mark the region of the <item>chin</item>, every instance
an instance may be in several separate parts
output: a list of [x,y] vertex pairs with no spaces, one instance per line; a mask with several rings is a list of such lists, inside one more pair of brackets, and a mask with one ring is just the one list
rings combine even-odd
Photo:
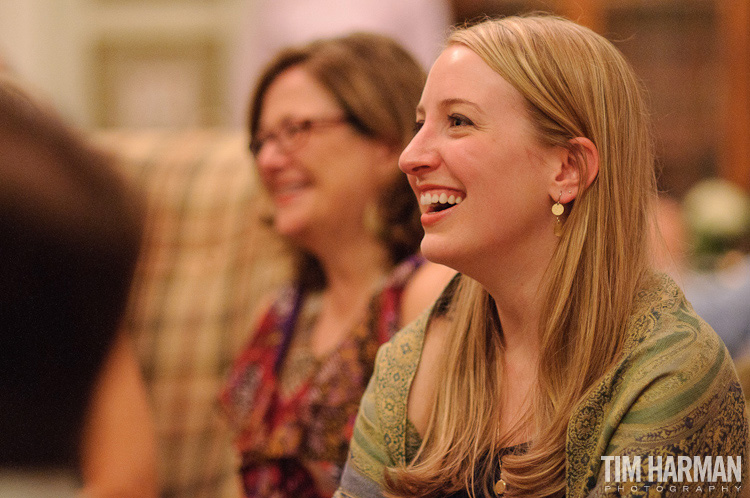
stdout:
[[455,245],[451,245],[444,241],[436,240],[428,235],[423,240],[420,247],[422,255],[428,260],[434,263],[443,265],[455,269],[460,259],[460,255],[456,251]]
[[295,242],[305,233],[305,224],[296,219],[277,215],[274,219],[274,230],[281,236]]

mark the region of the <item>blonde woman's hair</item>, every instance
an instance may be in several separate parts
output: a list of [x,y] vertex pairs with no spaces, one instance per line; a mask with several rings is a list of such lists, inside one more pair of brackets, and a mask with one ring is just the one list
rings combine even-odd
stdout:
[[[656,194],[650,126],[641,86],[621,53],[604,37],[563,18],[537,15],[490,20],[452,32],[447,44],[467,46],[523,95],[541,143],[567,148],[576,156],[581,178],[587,178],[585,156],[570,139],[585,136],[597,146],[600,162],[598,176],[588,189],[583,183],[566,219],[561,239],[547,270],[545,296],[539,328],[541,349],[538,380],[524,425],[531,428],[531,439],[525,454],[503,456],[503,479],[522,496],[558,496],[565,490],[566,434],[571,411],[598,379],[615,363],[621,351],[634,297],[648,270],[647,232],[650,220],[650,206]],[[503,385],[503,336],[492,298],[481,285],[464,275],[453,299],[451,329],[441,366],[439,387],[422,445],[414,461],[404,468],[391,469],[385,478],[391,496],[432,496],[464,489],[486,496],[494,496],[487,487],[498,469],[494,454],[524,435],[518,427],[509,434],[498,435]]]

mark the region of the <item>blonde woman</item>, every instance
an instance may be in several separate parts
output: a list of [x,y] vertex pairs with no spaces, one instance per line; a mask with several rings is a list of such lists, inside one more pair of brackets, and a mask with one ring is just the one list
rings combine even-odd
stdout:
[[[379,350],[375,370],[361,405],[338,497],[557,496],[736,496],[747,474],[746,449],[748,431],[743,397],[728,353],[713,331],[698,317],[672,280],[649,269],[646,239],[656,187],[647,112],[638,82],[621,54],[603,37],[564,19],[532,15],[493,20],[455,31],[431,70],[416,112],[418,132],[399,159],[421,204],[424,256],[462,272],[434,307]],[[701,483],[674,477],[667,467],[681,456],[718,459],[733,465],[731,475],[705,474]],[[649,475],[649,456],[662,457],[661,474]],[[627,455],[630,471],[624,479],[622,463]]]

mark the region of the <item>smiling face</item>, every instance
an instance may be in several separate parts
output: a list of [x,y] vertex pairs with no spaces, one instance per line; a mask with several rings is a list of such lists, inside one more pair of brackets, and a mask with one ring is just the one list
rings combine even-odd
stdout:
[[[272,198],[275,207],[274,226],[279,233],[309,249],[320,240],[349,230],[353,232],[361,229],[365,206],[375,200],[379,185],[394,174],[393,154],[385,145],[363,136],[345,121],[345,117],[334,96],[301,66],[294,66],[281,73],[269,86],[263,98],[257,136],[277,136],[283,126],[308,120],[322,124],[312,127],[298,146],[291,148],[280,145],[278,139],[267,139],[256,155],[256,162],[262,182]],[[386,156],[390,157],[390,165],[385,162]]]
[[501,264],[524,264],[524,257],[556,242],[552,228],[554,220],[550,212],[555,166],[561,159],[560,149],[540,145],[522,95],[472,51],[463,45],[455,44],[448,47],[436,61],[428,77],[417,112],[418,133],[401,155],[400,168],[409,175],[410,182],[420,202],[425,235],[421,249],[428,259],[447,265],[474,277]]

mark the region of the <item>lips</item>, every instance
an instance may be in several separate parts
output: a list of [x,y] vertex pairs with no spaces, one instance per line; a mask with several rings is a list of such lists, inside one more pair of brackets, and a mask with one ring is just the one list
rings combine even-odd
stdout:
[[439,222],[451,214],[466,197],[466,193],[456,189],[434,186],[422,186],[421,188],[417,187],[420,209],[422,213],[421,218],[422,225],[426,229]]
[[298,181],[291,181],[275,182],[270,187],[270,191],[273,199],[278,203],[284,204],[306,190],[310,186],[310,182],[300,180]]

